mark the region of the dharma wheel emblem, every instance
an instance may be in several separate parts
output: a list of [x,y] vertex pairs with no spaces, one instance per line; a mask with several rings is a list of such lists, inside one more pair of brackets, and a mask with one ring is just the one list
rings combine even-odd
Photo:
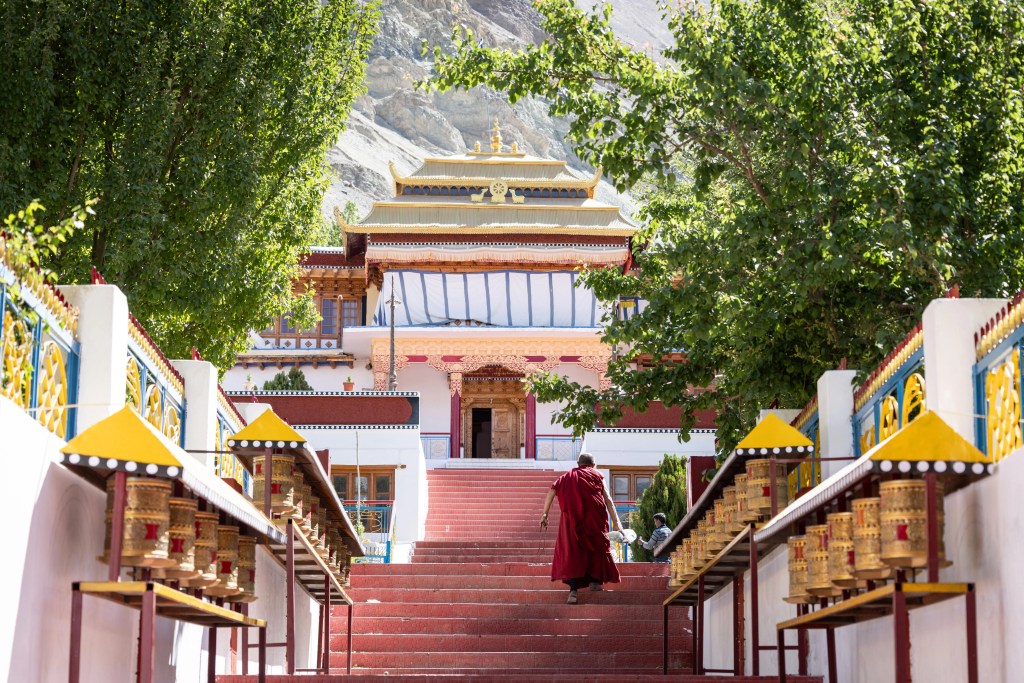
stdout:
[[505,203],[508,186],[504,180],[499,179],[493,181],[490,186],[491,200],[492,203]]

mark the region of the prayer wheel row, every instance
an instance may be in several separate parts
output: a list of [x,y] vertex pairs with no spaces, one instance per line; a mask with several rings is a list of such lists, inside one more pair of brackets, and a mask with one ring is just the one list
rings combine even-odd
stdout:
[[[880,496],[852,500],[852,512],[838,512],[827,515],[827,524],[806,526],[805,535],[793,536],[788,539],[789,594],[785,601],[796,604],[814,602],[818,599],[837,596],[844,590],[865,587],[866,581],[890,578],[896,569],[913,569],[926,567],[928,559],[926,483],[918,480],[896,480],[880,484]],[[943,530],[944,526],[943,492],[940,484],[937,491],[938,560],[944,564]]]
[[[218,513],[198,511],[198,503],[194,499],[172,496],[172,485],[170,481],[144,477],[127,477],[121,559],[121,566],[152,569],[153,578],[178,581],[179,585],[203,589],[206,594],[237,602],[255,601],[255,538],[239,535],[239,527],[221,524]],[[111,546],[114,490],[114,477],[109,477],[107,485],[106,534],[103,561],[108,561]]]
[[[669,585],[675,587],[696,575],[707,561],[712,559],[740,532],[750,523],[771,514],[772,503],[771,488],[771,475],[773,463],[772,459],[756,459],[747,461],[745,474],[738,474],[734,480],[734,484],[723,488],[721,497],[714,501],[696,527],[677,547],[670,556],[672,564]],[[775,501],[777,510],[781,511],[788,502],[788,492],[785,463],[776,463]]]
[[[336,530],[341,523],[328,514],[327,508],[305,479],[304,475],[295,464],[294,455],[270,455],[271,511],[283,518],[291,518],[309,540],[314,549],[343,585],[347,585],[347,579],[350,557],[340,535]],[[254,460],[253,499],[257,507],[261,507],[265,497],[267,456],[256,456]]]

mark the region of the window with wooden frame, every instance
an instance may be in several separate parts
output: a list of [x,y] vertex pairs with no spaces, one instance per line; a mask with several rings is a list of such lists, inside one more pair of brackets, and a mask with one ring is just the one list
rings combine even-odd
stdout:
[[337,334],[337,303],[336,299],[329,297],[324,297],[321,302],[320,311],[321,315],[320,332],[322,336],[332,336]]
[[362,326],[361,305],[361,301],[357,299],[343,299],[341,302],[341,324],[342,328]]
[[617,468],[610,471],[610,489],[614,502],[635,502],[650,485],[657,468]]
[[394,467],[361,467],[357,478],[356,467],[333,466],[331,472],[334,486],[339,498],[343,501],[361,500],[390,501],[394,500]]

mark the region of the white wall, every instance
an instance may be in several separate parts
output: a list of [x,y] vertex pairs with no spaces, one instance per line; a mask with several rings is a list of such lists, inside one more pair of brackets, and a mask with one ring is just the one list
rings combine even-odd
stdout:
[[658,466],[666,453],[689,457],[696,455],[715,455],[715,435],[713,431],[692,433],[689,442],[678,441],[678,431],[668,430],[653,432],[641,432],[622,430],[611,431],[590,432],[585,435],[584,448],[595,456],[596,461],[603,467],[616,465],[627,466]]
[[[371,372],[364,369],[365,362],[361,363],[357,361],[355,369],[340,365],[332,369],[329,365],[321,365],[314,369],[311,365],[304,365],[300,368],[314,391],[344,391],[343,384],[347,377],[351,376],[357,391],[373,389],[373,377]],[[224,388],[229,391],[242,391],[249,375],[260,391],[265,383],[281,372],[287,373],[291,366],[286,366],[281,369],[271,366],[261,369],[255,366],[245,368],[237,365],[227,370],[222,381]]]
[[400,391],[411,391],[420,393],[420,431],[427,433],[450,433],[451,402],[447,374],[423,363],[415,363],[407,366],[398,372],[398,387]]

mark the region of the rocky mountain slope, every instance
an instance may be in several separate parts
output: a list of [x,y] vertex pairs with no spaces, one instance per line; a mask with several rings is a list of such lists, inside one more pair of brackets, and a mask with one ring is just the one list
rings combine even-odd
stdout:
[[[325,216],[351,199],[365,215],[373,201],[389,196],[393,188],[387,162],[394,161],[400,172],[411,172],[424,156],[462,153],[479,141],[486,146],[493,119],[500,120],[506,143],[517,142],[522,150],[530,154],[568,160],[572,167],[585,172],[589,169],[575,157],[564,140],[566,123],[548,117],[545,103],[533,100],[510,106],[501,95],[482,89],[446,93],[428,92],[414,86],[429,75],[432,61],[421,54],[424,39],[430,45],[449,45],[453,25],[464,25],[491,45],[514,46],[540,41],[539,17],[528,0],[383,0],[381,6],[382,22],[368,68],[368,93],[356,103],[346,130],[328,156],[335,179],[324,200]],[[671,39],[657,8],[657,0],[614,0],[613,23],[623,39],[646,51],[658,51]],[[632,210],[627,198],[618,196],[610,186],[603,185],[598,197]],[[592,0],[579,0],[590,6]]]

